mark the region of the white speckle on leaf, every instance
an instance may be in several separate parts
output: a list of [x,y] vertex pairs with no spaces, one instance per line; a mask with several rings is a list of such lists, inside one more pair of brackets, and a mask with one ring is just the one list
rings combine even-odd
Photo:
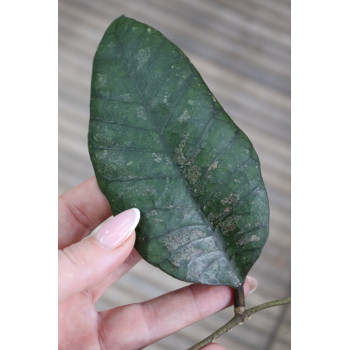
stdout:
[[245,245],[249,243],[254,242],[260,241],[260,237],[258,235],[254,234],[254,235],[246,237],[243,238],[238,241],[237,243],[241,245]]
[[185,109],[183,113],[178,119],[180,123],[183,123],[187,121],[190,117],[190,116],[189,112]]
[[162,101],[164,104],[167,104],[168,102],[169,95],[165,95]]
[[175,157],[177,161],[178,161],[180,165],[183,165],[185,161],[184,151],[183,151],[186,144],[187,140],[189,136],[189,132],[184,132],[183,137],[177,148],[175,150]]
[[252,235],[250,238],[250,242],[257,241],[261,240],[260,239],[260,237],[256,235]]
[[[175,266],[180,266],[181,263],[185,262],[189,262],[194,259],[203,255],[203,251],[212,251],[217,249],[216,243],[214,238],[209,236],[209,237],[198,238],[193,240],[189,243],[180,245],[178,249],[172,254],[171,253],[170,259],[171,263]],[[170,243],[167,243],[168,248]]]
[[146,116],[144,107],[143,106],[139,106],[136,111],[137,115],[137,118],[139,118],[143,120],[146,120]]
[[105,85],[106,81],[106,77],[102,74],[101,73],[97,73],[96,75],[99,86],[101,86],[101,87]]
[[99,159],[103,159],[107,157],[108,155],[108,151],[106,150],[101,151],[103,152],[98,152],[96,153],[96,157]]
[[152,154],[154,161],[158,163],[161,162],[162,158],[163,157],[159,154],[153,153]]
[[131,100],[130,94],[126,93],[125,94],[119,95],[119,98],[123,101],[128,102],[132,101]]
[[138,53],[136,55],[137,63],[138,61],[137,70],[138,70],[148,61],[151,56],[151,51],[149,47],[147,48],[143,48],[139,49]]

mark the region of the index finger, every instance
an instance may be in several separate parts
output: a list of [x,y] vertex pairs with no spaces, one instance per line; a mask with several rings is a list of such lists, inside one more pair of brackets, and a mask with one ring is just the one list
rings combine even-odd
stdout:
[[80,240],[84,237],[90,234],[92,230],[105,220],[112,214],[111,211],[110,206],[106,198],[99,189],[95,176],[89,179],[60,195],[58,199],[58,209],[59,213],[58,222],[58,248],[62,249]]
[[[181,329],[221,310],[233,304],[234,294],[232,288],[227,286],[214,286],[193,284],[142,303],[120,306],[100,313],[101,341],[106,348],[131,349],[140,349],[176,332]],[[256,288],[256,281],[249,277],[244,284],[244,292],[245,296],[250,292]],[[138,330],[131,334],[130,329]]]

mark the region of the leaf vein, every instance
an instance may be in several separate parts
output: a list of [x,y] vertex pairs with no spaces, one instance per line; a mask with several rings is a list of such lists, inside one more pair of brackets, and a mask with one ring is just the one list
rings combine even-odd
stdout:
[[[218,189],[222,188],[223,184],[218,184],[214,190],[213,189],[212,193],[209,198],[205,200],[205,202],[200,206],[204,207],[215,194],[219,193]],[[231,178],[236,172],[237,174],[237,171],[251,160],[254,160],[250,158],[247,158],[242,164],[236,168],[235,168],[233,172],[229,174]],[[204,176],[208,173],[209,169],[208,171],[209,167],[207,170],[202,176],[200,180],[201,181],[203,181]],[[215,159],[214,162],[218,160],[219,158],[219,157]]]
[[246,235],[261,229],[264,228],[268,228],[268,225],[261,225],[261,224],[259,225],[254,227],[250,229],[245,231],[243,229],[241,233],[242,234],[237,235],[235,240],[234,238],[233,242],[235,243],[241,239],[242,239],[242,236]]
[[150,209],[147,209],[147,212],[144,213],[147,214],[152,211],[157,210],[163,211],[164,210],[182,209],[183,210],[194,210],[198,211],[200,209],[193,207],[188,207],[174,206],[171,206],[167,207],[154,207]]
[[153,129],[149,129],[138,126],[130,125],[122,122],[118,122],[114,121],[101,119],[93,117],[90,117],[90,120],[98,122],[112,124],[121,126],[125,127],[138,129],[141,130],[148,132],[154,133],[154,131]]
[[113,95],[111,96],[103,95],[103,93],[98,93],[95,91],[93,91],[90,97],[92,98],[105,100],[109,101],[113,101],[122,102],[129,105],[137,104],[137,101],[133,101],[122,97]]
[[161,56],[159,53],[160,53],[161,49],[165,46],[166,40],[162,40],[162,42],[156,50],[156,51],[152,53],[152,57],[156,57],[156,59],[153,59],[150,67],[147,68],[148,71],[146,76],[145,78],[145,82],[141,90],[145,92],[148,80],[153,68],[158,61]]
[[178,103],[181,99],[183,93],[188,86],[190,84],[188,83],[193,77],[193,73],[190,74],[190,75],[183,84],[183,85],[179,92],[173,105],[170,109],[169,107],[169,112],[166,120],[163,126],[160,131],[161,136],[163,133],[163,131],[170,119],[172,115],[172,112],[177,105]]
[[196,150],[200,148],[200,146],[206,138],[206,136],[207,132],[212,125],[213,124],[214,114],[214,109],[210,117],[207,122],[201,133],[201,136],[199,140],[195,146],[184,156],[186,160],[195,154]]
[[164,71],[159,83],[155,89],[151,96],[151,100],[157,95],[160,88],[164,83],[165,82],[168,75],[167,75],[169,71],[176,62],[180,60],[180,56],[171,63],[172,64],[169,64],[168,68]]
[[164,233],[163,231],[161,234],[154,236],[148,238],[150,239],[157,239],[157,238],[172,234],[180,230],[191,227],[195,227],[202,226],[207,228],[207,225],[203,223],[193,223],[195,224],[182,225],[184,226],[177,227],[174,229],[168,230]]
[[[183,250],[190,246],[191,245],[195,244],[195,243],[207,240],[211,238],[216,239],[212,236],[207,236],[205,237],[199,238],[192,241],[188,242],[181,246],[173,250],[174,252],[178,252]],[[207,250],[204,252],[208,253],[212,251],[217,251],[212,249],[211,250]]]
[[162,179],[166,180],[178,178],[170,175],[158,176],[134,177],[132,178],[109,178],[104,175],[99,175],[107,181],[112,182],[127,182],[142,181],[155,180]]
[[245,196],[239,199],[236,205],[236,207],[239,207],[240,203],[244,200],[245,200],[252,194],[260,187],[260,183],[258,181],[258,184]]
[[111,151],[118,150],[124,151],[137,152],[151,154],[165,154],[165,152],[162,152],[145,149],[141,149],[126,147],[100,147],[102,148],[95,147],[91,147],[90,145],[89,149],[96,150],[96,151],[111,150]]

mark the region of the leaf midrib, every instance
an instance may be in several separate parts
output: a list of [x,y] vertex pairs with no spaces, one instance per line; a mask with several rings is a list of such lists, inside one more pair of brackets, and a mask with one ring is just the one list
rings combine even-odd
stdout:
[[[184,182],[187,192],[191,198],[193,203],[197,206],[204,222],[209,227],[212,234],[215,238],[221,251],[229,262],[234,259],[234,257],[230,258],[224,248],[225,245],[222,238],[217,234],[214,228],[203,212],[202,208],[197,202],[193,196],[188,179],[181,173],[179,169],[179,165],[174,158],[173,153],[171,149],[162,134],[163,128],[160,131],[154,120],[148,108],[148,104],[144,102],[143,96],[131,70],[126,60],[124,45],[122,41],[118,39],[116,31],[115,34],[116,40],[120,42],[122,54],[122,61],[126,68],[131,79],[142,104],[142,106],[146,111],[148,118],[156,131],[167,153],[173,164],[175,164],[175,168],[179,178]],[[174,108],[169,106],[169,114],[171,114],[170,108]],[[235,269],[232,269],[233,273],[236,275]],[[143,33],[136,39],[137,42]],[[186,55],[182,57],[186,60]],[[192,66],[189,67],[193,70]],[[156,96],[158,92],[154,95]],[[143,31],[146,32],[146,29]]]

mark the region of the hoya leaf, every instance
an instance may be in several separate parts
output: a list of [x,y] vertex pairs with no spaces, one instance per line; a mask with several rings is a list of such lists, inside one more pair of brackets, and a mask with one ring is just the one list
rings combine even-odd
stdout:
[[258,156],[248,138],[234,123],[211,93],[198,72],[181,50],[154,28],[130,18],[123,16],[115,20],[106,31],[94,57],[91,89],[89,139],[89,151],[99,186],[111,205],[113,215],[135,206],[141,210],[141,220],[137,230],[136,248],[144,259],[180,280],[214,285],[221,284],[237,288],[244,282],[246,275],[260,254],[268,235],[269,211],[268,200],[261,174]]

